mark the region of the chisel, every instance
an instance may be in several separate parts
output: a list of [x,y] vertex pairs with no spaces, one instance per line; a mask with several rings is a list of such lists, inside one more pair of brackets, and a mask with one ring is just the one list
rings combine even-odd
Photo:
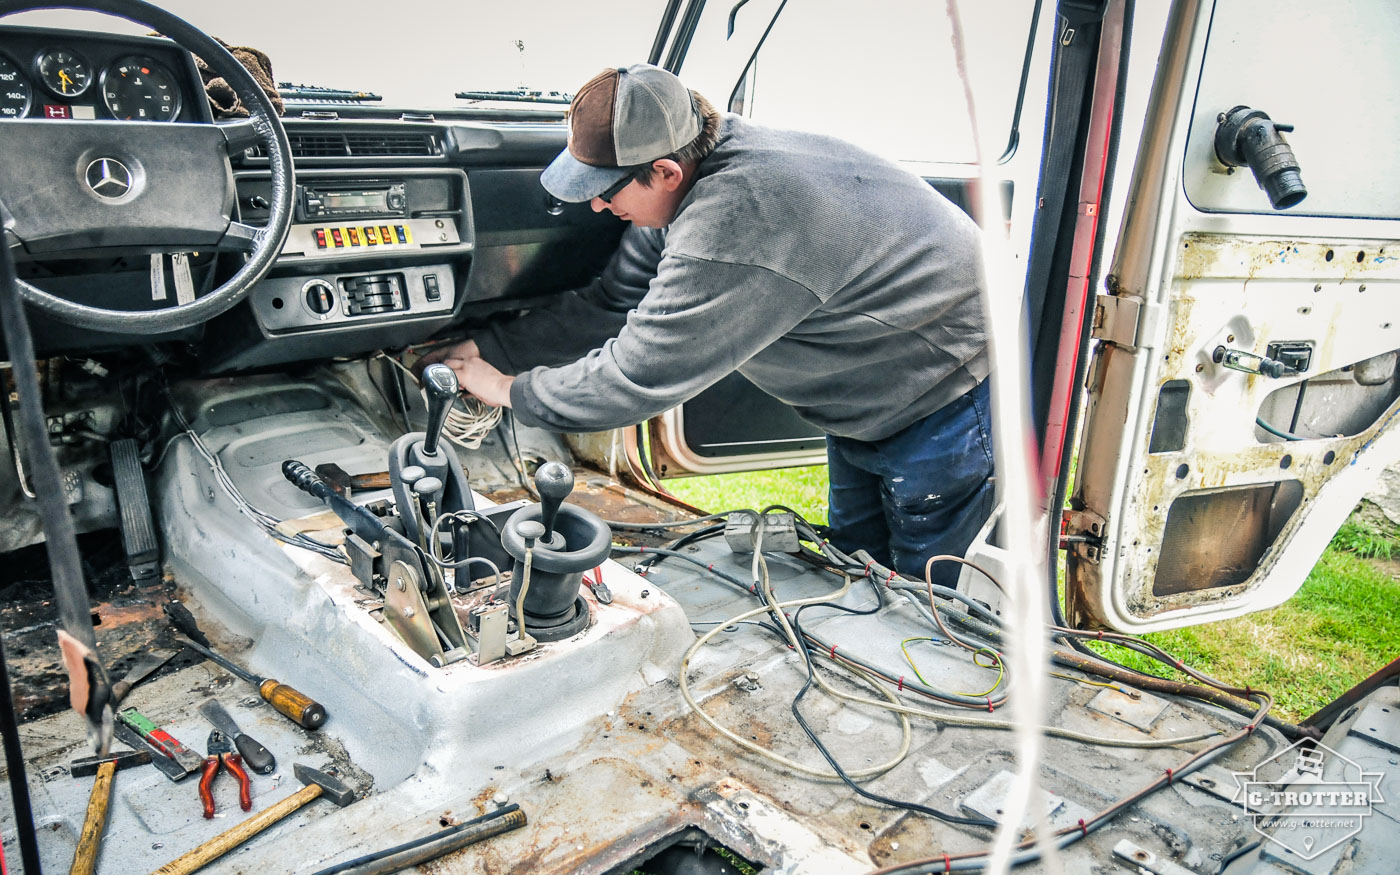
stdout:
[[176,651],[170,650],[157,650],[144,655],[135,661],[125,676],[114,684],[112,688],[112,694],[114,702],[119,703],[123,700],[133,687],[162,666],[174,656]]
[[117,720],[114,724],[114,735],[119,740],[136,750],[142,750],[151,754],[151,759],[154,766],[171,780],[177,782],[182,780],[194,772],[187,770],[172,758],[166,756],[154,747],[137,732],[124,722]]
[[187,748],[167,732],[133,708],[127,708],[118,713],[117,718],[139,734],[143,740],[160,752],[180,764],[187,772],[202,769],[205,757]]

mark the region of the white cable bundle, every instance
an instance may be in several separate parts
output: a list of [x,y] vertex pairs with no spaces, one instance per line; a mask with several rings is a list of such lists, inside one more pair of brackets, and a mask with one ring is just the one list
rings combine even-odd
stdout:
[[[442,434],[449,440],[465,449],[477,449],[486,435],[500,423],[502,416],[501,408],[488,406],[473,396],[459,392],[448,412]],[[394,358],[380,351],[374,356],[388,362],[403,372],[416,384],[420,384],[420,395],[426,409],[428,405],[426,391],[421,388],[421,381],[413,371]]]
[[[502,416],[502,408],[488,406],[473,396],[459,393],[448,412],[442,434],[449,440],[465,449],[477,449],[486,435],[500,423]],[[426,392],[420,389],[420,393],[426,407],[427,401]]]

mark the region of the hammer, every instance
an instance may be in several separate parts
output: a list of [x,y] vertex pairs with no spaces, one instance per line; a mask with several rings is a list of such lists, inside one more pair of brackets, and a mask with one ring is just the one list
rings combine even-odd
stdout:
[[305,786],[290,796],[204,843],[155,871],[150,875],[187,875],[196,871],[317,798],[324,796],[343,808],[355,801],[355,793],[336,778],[297,762],[293,768],[294,774]]
[[96,774],[96,779],[91,791],[85,819],[70,870],[70,875],[93,875],[98,850],[106,824],[113,780],[117,770],[151,762],[151,754],[147,751],[127,751],[103,757],[88,757],[73,761],[70,765],[70,774],[74,777],[83,777]]
[[315,467],[315,473],[322,477],[338,494],[345,495],[352,490],[368,490],[388,488],[392,485],[388,471],[351,475],[336,463],[323,463]]

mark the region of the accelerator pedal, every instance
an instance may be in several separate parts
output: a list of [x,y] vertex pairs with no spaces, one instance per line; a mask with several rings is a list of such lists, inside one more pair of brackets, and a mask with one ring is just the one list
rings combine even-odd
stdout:
[[128,438],[111,443],[110,453],[124,549],[128,566],[132,579],[139,582],[157,576],[159,552],[144,473],[139,456],[138,441]]

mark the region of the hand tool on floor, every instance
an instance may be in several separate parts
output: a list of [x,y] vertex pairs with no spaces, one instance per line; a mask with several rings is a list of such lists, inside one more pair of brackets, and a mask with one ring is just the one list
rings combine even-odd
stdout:
[[319,770],[298,763],[293,766],[294,775],[306,786],[275,804],[154,871],[151,875],[187,875],[196,871],[317,798],[326,797],[343,808],[355,801],[356,797],[353,791],[339,780]]
[[210,732],[206,747],[208,756],[204,761],[201,778],[198,786],[203,809],[203,814],[206,819],[213,819],[215,812],[215,804],[212,793],[212,783],[222,767],[227,769],[237,780],[239,785],[239,799],[241,810],[248,811],[252,808],[250,779],[243,767],[241,756],[236,752],[229,738],[217,728]]
[[121,742],[135,749],[149,754],[153,765],[171,780],[177,782],[183,779],[193,772],[159,751],[128,725],[118,720],[114,724],[114,736]]
[[276,769],[275,757],[261,744],[248,735],[243,733],[226,709],[215,699],[211,699],[201,705],[198,710],[219,730],[232,740],[247,767],[260,774],[270,774]]
[[273,679],[257,676],[215,652],[207,644],[208,640],[198,628],[189,610],[175,601],[165,605],[165,612],[175,626],[188,640],[188,646],[257,688],[260,696],[280,713],[309,730],[318,729],[325,722],[327,715],[323,706],[290,686]]
[[204,758],[184,745],[167,732],[133,708],[128,708],[118,712],[117,719],[137,732],[146,742],[158,751],[176,761],[189,773],[202,767]]
[[112,688],[113,703],[120,703],[135,685],[143,680],[162,666],[174,656],[177,651],[171,650],[156,650],[144,655],[136,660],[123,678],[115,683]]
[[477,842],[524,826],[528,820],[517,804],[512,804],[501,809],[394,847],[359,857],[318,871],[313,875],[389,875],[430,861]]
[[274,679],[260,677],[244,669],[208,648],[191,641],[187,645],[215,662],[236,676],[253,685],[261,697],[280,713],[307,729],[314,730],[324,724],[327,715],[324,707],[297,690]]
[[345,496],[347,491],[383,489],[391,486],[389,471],[358,474],[351,475],[336,463],[321,463],[314,468],[315,473],[328,483],[334,491]]
[[74,778],[97,775],[91,791],[85,818],[70,869],[70,875],[92,875],[95,869],[95,862],[107,821],[112,786],[115,774],[118,770],[151,762],[151,754],[145,750],[118,752],[105,757],[85,757],[70,763],[70,773]]

